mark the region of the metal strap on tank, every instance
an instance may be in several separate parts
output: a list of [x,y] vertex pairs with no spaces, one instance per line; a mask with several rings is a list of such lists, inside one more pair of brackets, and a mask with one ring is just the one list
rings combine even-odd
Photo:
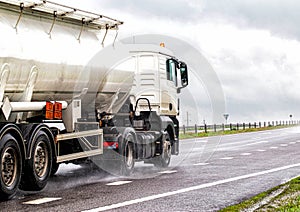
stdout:
[[80,37],[81,39],[82,32],[84,28],[85,22],[85,18],[82,18],[82,24],[80,32],[78,38],[77,39],[80,43]]
[[110,26],[106,25],[105,33],[103,39],[101,43],[103,47],[104,46],[104,42],[107,35],[107,34],[109,27]]
[[16,23],[14,28],[17,30],[17,27],[20,21],[23,14],[24,7],[24,3],[20,3],[20,14],[18,19]]
[[54,27],[57,17],[57,11],[54,11],[53,14],[53,21],[50,29],[48,33],[50,38],[51,38],[51,33]]
[[6,63],[4,64],[3,64],[1,69],[0,76],[0,102],[2,102],[4,97],[5,89],[7,82],[10,72],[10,69],[8,64]]
[[116,24],[116,34],[114,38],[113,45],[114,47],[115,43],[115,42],[118,36],[118,26]]

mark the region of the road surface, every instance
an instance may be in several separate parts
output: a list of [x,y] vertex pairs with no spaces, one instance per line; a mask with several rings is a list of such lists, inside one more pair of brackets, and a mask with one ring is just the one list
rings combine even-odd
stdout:
[[159,170],[148,164],[136,163],[136,169],[133,175],[127,178],[111,175],[88,166],[68,165],[62,165],[56,175],[49,182],[46,188],[42,191],[37,193],[20,192],[12,201],[0,202],[1,211],[128,211],[216,211],[230,205],[235,204],[257,194],[287,181],[292,178],[300,175],[300,127],[291,128],[206,138],[183,140],[180,147],[181,152],[179,156],[174,156],[169,169]]

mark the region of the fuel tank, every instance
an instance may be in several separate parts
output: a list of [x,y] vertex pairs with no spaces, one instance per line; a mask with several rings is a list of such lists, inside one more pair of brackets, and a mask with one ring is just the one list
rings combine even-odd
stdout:
[[[107,56],[103,58],[99,57],[99,52],[103,49],[102,44],[102,39],[107,35],[112,37],[116,33],[111,31],[115,29],[123,23],[113,19],[102,21],[102,16],[97,17],[95,14],[90,14],[67,7],[63,7],[60,5],[54,5],[46,6],[46,1],[40,1],[41,5],[33,2],[18,6],[18,1],[0,1],[0,82],[0,102],[3,100],[4,96],[8,96],[10,101],[18,102],[39,101],[65,101],[70,102],[76,98],[80,98],[84,107],[91,105],[102,111],[112,112],[116,112],[126,99],[133,84],[134,70],[127,69],[123,70],[111,67],[112,64],[107,64]],[[114,111],[106,111],[112,110],[111,105],[114,104]],[[94,21],[99,18],[98,22]]]

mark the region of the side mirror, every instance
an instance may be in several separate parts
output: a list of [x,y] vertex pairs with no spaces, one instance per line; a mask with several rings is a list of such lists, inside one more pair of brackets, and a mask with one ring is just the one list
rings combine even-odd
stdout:
[[180,62],[180,69],[181,79],[181,83],[182,87],[186,87],[188,84],[188,73],[187,66],[184,62]]

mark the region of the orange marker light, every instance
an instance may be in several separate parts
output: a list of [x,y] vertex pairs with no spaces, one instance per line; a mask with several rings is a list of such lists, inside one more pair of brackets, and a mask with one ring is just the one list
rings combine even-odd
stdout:
[[51,120],[53,119],[53,111],[54,107],[53,103],[49,102],[46,102],[46,106],[45,117],[46,119]]
[[49,120],[52,120],[53,118],[53,111],[46,111],[45,118]]
[[46,111],[53,111],[54,107],[53,103],[47,101],[46,104]]
[[54,104],[54,119],[60,119],[58,120],[62,119],[62,103],[56,102]]

